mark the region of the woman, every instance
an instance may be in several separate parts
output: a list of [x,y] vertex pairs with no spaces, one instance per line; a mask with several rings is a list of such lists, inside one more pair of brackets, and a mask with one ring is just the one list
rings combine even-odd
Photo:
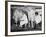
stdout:
[[26,14],[23,14],[22,18],[20,18],[20,27],[23,27],[21,26],[25,24],[25,28],[28,22],[28,20]]

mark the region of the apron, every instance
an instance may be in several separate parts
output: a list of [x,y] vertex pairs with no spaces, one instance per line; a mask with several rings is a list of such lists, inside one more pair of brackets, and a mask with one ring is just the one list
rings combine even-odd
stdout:
[[22,27],[23,24],[27,24],[28,22],[27,16],[24,14],[22,18],[20,20],[20,24]]

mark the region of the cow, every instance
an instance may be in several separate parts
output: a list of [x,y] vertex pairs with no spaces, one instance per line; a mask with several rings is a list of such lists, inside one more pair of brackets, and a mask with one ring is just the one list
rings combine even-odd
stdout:
[[13,19],[15,20],[16,24],[17,27],[17,22],[19,19],[20,23],[19,27],[23,27],[21,26],[25,24],[25,28],[28,22],[27,16],[26,15],[22,9],[16,9],[13,14]]

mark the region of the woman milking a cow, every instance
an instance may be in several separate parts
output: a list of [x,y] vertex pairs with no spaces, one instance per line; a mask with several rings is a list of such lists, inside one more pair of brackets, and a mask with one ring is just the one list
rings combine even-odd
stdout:
[[35,20],[35,11],[33,9],[29,9],[28,7],[28,9],[26,8],[25,10],[21,9],[15,9],[13,14],[13,18],[15,22],[14,26],[12,28],[18,27],[19,28],[26,28],[28,29],[31,28],[29,29],[34,28],[35,24],[34,25],[34,20],[36,22],[38,20]]

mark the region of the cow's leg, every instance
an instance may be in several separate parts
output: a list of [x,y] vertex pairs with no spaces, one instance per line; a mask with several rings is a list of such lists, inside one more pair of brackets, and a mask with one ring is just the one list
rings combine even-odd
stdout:
[[28,26],[30,27],[30,21]]
[[17,20],[16,22],[16,27],[17,25]]
[[32,28],[34,28],[33,21],[31,21]]
[[25,24],[25,29],[27,26],[27,24]]

